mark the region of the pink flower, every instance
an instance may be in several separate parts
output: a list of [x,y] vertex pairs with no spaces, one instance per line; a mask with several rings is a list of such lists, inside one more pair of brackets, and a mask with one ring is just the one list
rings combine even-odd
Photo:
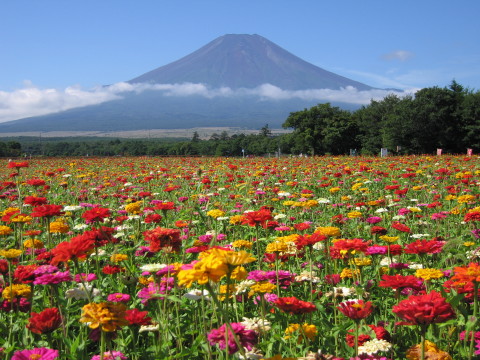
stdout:
[[[231,330],[224,323],[220,328],[211,330],[207,337],[211,345],[217,344],[221,350],[228,348],[229,355],[236,353],[239,349],[236,343]],[[244,325],[240,323],[230,323],[234,333],[236,335],[240,345],[247,349],[247,350],[251,350],[258,341],[258,334],[254,331],[245,329]]]
[[[103,353],[104,357],[102,358],[105,360],[127,360],[127,358],[124,354],[119,351],[107,351]],[[92,357],[91,360],[100,360],[101,358],[101,356],[100,355],[96,355]]]
[[54,284],[58,284],[62,282],[68,282],[72,280],[72,278],[70,273],[68,270],[64,272],[56,272],[54,273],[41,275],[37,277],[36,278],[33,283],[35,285],[43,285]]
[[58,358],[59,354],[58,350],[51,349],[47,348],[35,348],[30,350],[26,349],[24,350],[16,351],[10,360],[33,360],[31,359],[40,360],[53,360]]
[[130,295],[128,294],[118,293],[108,294],[107,300],[110,302],[123,302],[125,303],[129,301],[130,299]]

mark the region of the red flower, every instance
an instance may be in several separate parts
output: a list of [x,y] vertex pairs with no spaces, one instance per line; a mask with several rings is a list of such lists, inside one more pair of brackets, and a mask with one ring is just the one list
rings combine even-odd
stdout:
[[56,265],[62,262],[68,262],[69,260],[73,260],[85,258],[89,253],[91,253],[94,247],[94,240],[83,235],[80,235],[73,238],[69,241],[61,242],[54,248],[50,251],[53,255],[51,262],[52,265]]
[[387,287],[395,290],[397,289],[410,288],[414,289],[419,290],[423,288],[423,281],[415,276],[411,275],[406,276],[397,274],[392,276],[386,274],[382,276],[382,281],[378,282],[380,287]]
[[411,254],[432,254],[441,252],[445,243],[444,241],[431,240],[427,240],[423,239],[424,240],[416,240],[416,241],[406,245],[404,252]]
[[303,231],[308,229],[312,226],[307,222],[302,222],[304,223],[294,224],[294,228],[299,231]]
[[353,320],[360,320],[365,318],[369,316],[373,311],[373,306],[371,302],[365,302],[362,300],[356,300],[354,301],[347,301],[340,303],[337,309],[341,312],[346,316]]
[[303,314],[312,312],[317,310],[316,306],[312,303],[300,300],[295,297],[281,297],[276,299],[274,303],[281,311],[291,314]]
[[35,277],[34,270],[39,266],[35,264],[31,264],[29,265],[18,265],[15,270],[14,273],[14,278],[16,282],[23,283],[23,284],[32,283],[35,279]]
[[26,196],[23,201],[24,203],[25,204],[33,206],[38,206],[43,205],[47,203],[47,199],[45,197],[27,196]]
[[370,241],[366,242],[362,239],[340,239],[336,241],[335,241],[333,245],[332,250],[339,250],[337,251],[344,250],[350,252],[354,251],[358,251],[365,252],[370,244]]
[[158,252],[162,249],[166,249],[175,252],[179,252],[181,244],[180,234],[180,230],[176,229],[170,229],[158,227],[154,229],[145,231],[143,234],[145,241],[150,244],[150,251],[154,252]]
[[125,268],[122,267],[118,265],[107,265],[102,268],[102,271],[104,274],[111,275],[123,272],[125,272]]
[[42,186],[46,184],[46,182],[44,180],[40,179],[28,179],[26,182],[27,184],[35,187],[38,186]]
[[411,232],[410,228],[406,225],[399,222],[393,222],[391,226],[395,229],[399,231],[409,233]]
[[63,212],[61,211],[63,207],[60,205],[46,204],[44,205],[38,206],[34,208],[32,213],[31,214],[32,217],[50,217],[59,216],[63,215]]
[[139,325],[137,326],[146,325],[150,325],[152,320],[151,317],[148,317],[148,311],[141,311],[135,308],[134,309],[126,310],[125,313],[125,318],[129,323],[129,325]]
[[150,214],[146,216],[144,220],[146,224],[147,223],[160,223],[162,219],[162,216],[158,214]]
[[401,325],[428,325],[434,323],[441,323],[456,317],[455,313],[451,305],[436,291],[433,291],[424,295],[413,295],[394,306],[392,311],[401,318],[407,322],[405,323],[401,323]]
[[311,234],[313,235],[306,235],[298,237],[295,241],[296,247],[300,250],[307,246],[312,246],[316,243],[326,240],[328,238],[324,235],[323,235],[316,233]]
[[86,212],[82,214],[82,218],[85,219],[85,220],[87,224],[95,222],[103,222],[105,218],[109,217],[111,215],[110,210],[106,208],[97,207],[86,211]]
[[242,224],[246,224],[253,227],[254,226],[264,226],[266,222],[273,219],[272,215],[270,210],[264,209],[261,210],[248,212],[243,214],[243,218]]
[[371,230],[370,228],[370,232],[373,236],[373,234],[383,235],[386,235],[387,231],[388,230],[383,227],[379,226],[372,226]]
[[30,317],[26,326],[31,332],[38,334],[44,334],[49,333],[55,330],[61,326],[62,320],[58,308],[47,308],[39,313],[32,312]]
[[18,169],[19,168],[28,167],[29,165],[29,163],[27,162],[18,162],[10,161],[7,167],[10,168],[14,168]]
[[174,202],[162,202],[155,205],[155,209],[162,210],[162,211],[171,210],[175,209],[175,205]]
[[[372,336],[374,332],[376,339],[390,341],[391,339],[391,335],[384,327],[380,326],[371,325],[367,325],[371,334],[360,334],[358,338],[358,344],[359,346],[363,345],[366,341],[372,340]],[[354,332],[354,329],[350,329],[348,335],[347,333],[346,338],[347,346],[354,347],[355,341],[355,336],[349,333]]]
[[467,222],[476,221],[480,221],[480,211],[475,211],[471,212],[468,212],[464,217],[464,221]]

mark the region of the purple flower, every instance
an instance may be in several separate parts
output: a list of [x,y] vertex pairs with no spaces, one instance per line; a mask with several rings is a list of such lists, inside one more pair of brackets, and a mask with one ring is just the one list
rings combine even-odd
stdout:
[[30,350],[26,349],[24,350],[16,351],[10,360],[30,360],[34,359],[39,360],[53,360],[58,358],[59,354],[58,350],[51,349],[41,347],[43,348],[35,348]]
[[480,237],[480,229],[475,229],[471,231],[471,232],[475,238],[479,239]]
[[207,337],[210,344],[213,345],[217,344],[221,350],[225,350],[228,345],[228,350],[229,354],[235,354],[239,349],[235,341],[232,331],[236,336],[242,346],[248,350],[250,350],[255,346],[258,341],[258,335],[255,331],[246,329],[245,326],[240,323],[230,323],[232,330],[224,323],[220,328],[211,330]]

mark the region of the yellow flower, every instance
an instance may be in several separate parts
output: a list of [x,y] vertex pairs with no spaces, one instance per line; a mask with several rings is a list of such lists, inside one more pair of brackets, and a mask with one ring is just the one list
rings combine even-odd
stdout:
[[273,292],[276,288],[276,285],[271,283],[267,281],[263,281],[254,284],[250,286],[250,291],[248,295],[250,297],[258,293],[269,293]]
[[248,274],[248,273],[244,267],[242,266],[237,266],[231,273],[230,275],[231,279],[238,281],[241,281],[247,278]]
[[432,279],[438,279],[444,277],[444,273],[441,270],[429,268],[424,268],[426,269],[417,269],[415,275],[417,277],[423,279],[423,280],[428,281]]
[[114,263],[117,263],[123,261],[128,260],[128,255],[124,254],[114,254],[110,257],[110,261]]
[[229,222],[232,225],[238,225],[242,223],[244,219],[243,215],[235,215],[230,217]]
[[44,247],[44,243],[41,241],[37,239],[29,239],[25,241],[24,241],[23,245],[25,248],[29,248],[40,249]]
[[82,307],[82,315],[79,322],[88,323],[89,328],[95,329],[100,327],[102,331],[108,332],[112,332],[117,330],[124,326],[128,325],[129,323],[125,318],[126,306],[122,303],[111,303],[104,302],[100,303],[90,303]]
[[331,193],[332,193],[332,194],[337,192],[341,190],[340,189],[339,187],[333,187],[327,190]]
[[371,265],[372,261],[371,258],[352,258],[354,259],[350,259],[350,263],[353,264],[355,264],[357,266],[364,266]]
[[[446,352],[441,350],[433,343],[425,339],[424,345],[425,353],[425,359],[446,360],[452,360],[452,357]],[[418,344],[409,348],[406,353],[406,358],[409,360],[421,360],[421,344]]]
[[455,195],[449,194],[451,195],[447,195],[445,198],[445,200],[450,201],[455,200],[457,197]]
[[0,250],[0,256],[4,257],[8,259],[12,259],[17,258],[22,254],[22,250],[14,249],[11,249],[7,250]]
[[315,230],[315,233],[318,233],[322,235],[333,237],[340,237],[341,233],[339,228],[337,227],[333,227],[330,226],[326,227],[320,227]]
[[340,276],[342,279],[347,278],[351,278],[358,277],[360,274],[360,270],[358,269],[353,270],[349,268],[344,268],[340,274]]
[[474,195],[466,194],[468,195],[464,195],[458,196],[457,201],[459,203],[466,203],[475,202],[475,197]]
[[2,212],[1,211],[1,216],[3,216],[8,215],[12,213],[18,212],[21,210],[18,208],[14,207],[10,207],[6,209]]
[[49,228],[50,233],[63,233],[61,234],[67,233],[70,229],[68,225],[65,221],[61,220],[57,220],[50,223]]
[[32,219],[32,217],[22,214],[18,214],[20,215],[14,215],[10,220],[11,222],[18,223],[26,223],[31,221]]
[[126,212],[130,214],[140,214],[141,212],[142,201],[138,201],[126,205],[125,208]]
[[289,201],[284,201],[282,204],[282,205],[287,206],[291,206],[295,205],[296,202],[291,200],[287,200]]
[[468,242],[464,242],[463,245],[467,247],[470,247],[475,245],[475,242],[470,241]]
[[252,255],[243,250],[237,252],[231,251],[224,251],[225,261],[228,265],[236,266],[246,264],[252,262],[256,260],[256,258],[252,257]]
[[351,196],[347,195],[343,195],[345,196],[341,196],[341,200],[344,201],[349,201],[351,198]]
[[253,245],[253,243],[249,241],[245,240],[239,240],[235,241],[230,245],[234,248],[244,248],[251,249]]
[[[227,295],[227,285],[222,285],[219,287],[218,296],[219,300],[224,301]],[[235,285],[234,284],[230,284],[228,288],[228,292],[229,298],[232,298],[235,293],[237,290]]]
[[177,277],[179,281],[179,285],[189,287],[195,282],[199,284],[205,284],[210,281],[217,282],[224,276],[226,275],[229,270],[227,263],[225,261],[225,257],[219,254],[219,249],[212,249],[207,253],[201,253],[201,260],[194,264],[192,268],[178,271]]
[[347,214],[347,217],[352,219],[354,218],[358,218],[362,216],[362,213],[358,211],[352,211]]
[[14,298],[20,297],[29,298],[31,297],[31,288],[29,285],[25,284],[13,284],[10,286],[8,286],[3,289],[2,293],[2,297],[7,300],[11,301]]
[[382,240],[388,243],[393,243],[399,240],[399,236],[393,236],[382,235],[382,236],[378,237]]
[[304,340],[304,336],[305,336],[310,340],[312,340],[317,336],[318,332],[316,326],[312,324],[311,324],[306,323],[302,325],[302,329],[300,331],[300,324],[290,324],[285,331],[286,336],[283,338],[288,339],[290,339],[292,334],[299,333],[297,340],[297,343],[300,344]]
[[2,225],[0,225],[0,236],[6,236],[10,235],[13,231],[14,230],[10,228],[10,227]]
[[214,209],[207,212],[207,215],[215,219],[220,218],[218,217],[223,217],[225,214],[225,212],[221,210],[217,209]]
[[351,188],[352,191],[354,191],[360,188],[363,184],[362,182],[358,182],[358,183],[353,184]]

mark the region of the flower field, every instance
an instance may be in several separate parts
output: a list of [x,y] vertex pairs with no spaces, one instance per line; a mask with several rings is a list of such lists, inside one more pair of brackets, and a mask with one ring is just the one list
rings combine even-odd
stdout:
[[479,156],[413,156],[409,157],[383,157],[238,158],[66,158],[3,162],[0,166],[0,295],[0,358],[17,360],[60,359],[276,359],[476,359],[480,353],[479,295],[480,271],[480,165]]

